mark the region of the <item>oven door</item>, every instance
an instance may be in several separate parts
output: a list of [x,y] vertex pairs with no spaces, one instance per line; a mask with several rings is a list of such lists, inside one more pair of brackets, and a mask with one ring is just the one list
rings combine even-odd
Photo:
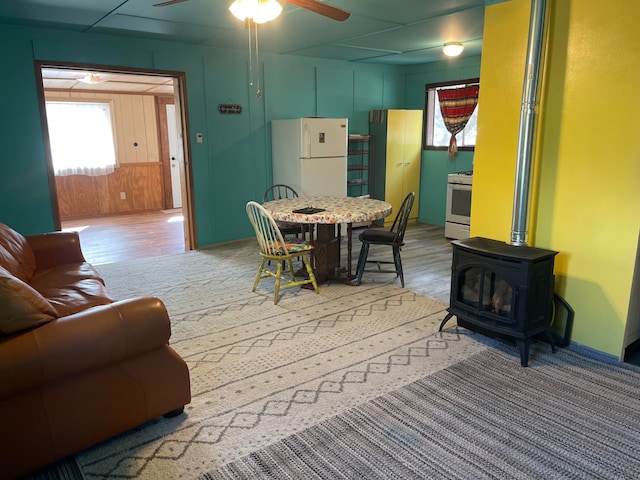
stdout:
[[459,224],[470,225],[471,199],[471,193],[472,185],[448,183],[447,187],[446,210],[446,221]]

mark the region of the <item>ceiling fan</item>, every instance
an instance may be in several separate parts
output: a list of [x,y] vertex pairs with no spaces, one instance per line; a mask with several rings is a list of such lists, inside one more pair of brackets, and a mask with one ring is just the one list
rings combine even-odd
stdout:
[[[283,0],[286,2],[311,11],[337,21],[344,21],[350,17],[350,12],[341,9],[316,0]],[[189,0],[170,0],[153,5],[159,7],[163,7],[184,2]]]

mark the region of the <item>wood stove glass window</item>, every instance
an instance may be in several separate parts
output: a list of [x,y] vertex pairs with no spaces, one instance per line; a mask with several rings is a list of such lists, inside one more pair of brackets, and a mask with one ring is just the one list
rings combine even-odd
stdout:
[[470,267],[459,272],[460,275],[458,285],[457,300],[465,304],[481,311],[491,313],[503,317],[510,318],[511,314],[513,298],[513,290],[509,283],[498,274],[485,268],[477,267]]

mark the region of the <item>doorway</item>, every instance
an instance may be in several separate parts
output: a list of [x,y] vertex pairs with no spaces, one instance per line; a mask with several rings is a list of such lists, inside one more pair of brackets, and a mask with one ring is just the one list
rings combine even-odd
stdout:
[[[63,222],[75,225],[83,218],[94,221],[108,217],[110,224],[123,219],[122,225],[131,225],[131,219],[160,212],[171,214],[166,218],[174,222],[179,218],[182,224],[183,241],[181,251],[196,249],[191,174],[189,155],[189,140],[184,89],[185,75],[181,72],[124,69],[94,65],[38,63],[36,70],[40,75],[39,90],[53,210],[56,229],[63,229]],[[61,176],[56,174],[51,147],[47,115],[47,103],[56,101],[86,102],[94,99],[110,105],[117,164],[112,173],[102,176],[80,175]],[[139,256],[150,256],[149,249],[141,246]],[[124,238],[137,238],[136,234]]]

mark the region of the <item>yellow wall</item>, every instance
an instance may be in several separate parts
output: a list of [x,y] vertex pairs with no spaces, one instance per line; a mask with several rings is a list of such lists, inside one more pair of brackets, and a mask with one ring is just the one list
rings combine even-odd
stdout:
[[[637,139],[640,128],[640,90],[636,85],[640,72],[640,30],[637,26],[640,4],[637,0],[547,0],[547,38],[538,119],[538,136],[535,159],[530,244],[559,251],[556,261],[556,292],[565,298],[576,311],[572,340],[615,355],[621,354],[629,304],[640,222],[640,148]],[[531,2],[527,0],[509,0],[486,8],[482,63],[478,139],[474,161],[474,183],[471,234],[507,241],[510,236],[518,132]]]

